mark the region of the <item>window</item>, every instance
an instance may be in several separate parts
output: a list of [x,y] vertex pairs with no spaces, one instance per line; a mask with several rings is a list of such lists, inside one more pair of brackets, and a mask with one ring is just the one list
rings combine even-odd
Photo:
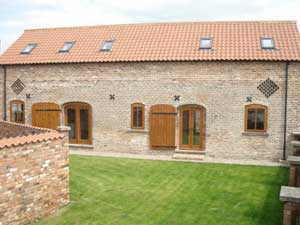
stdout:
[[65,125],[70,127],[71,129],[69,133],[69,142],[75,144],[92,144],[92,118],[91,107],[89,104],[83,103],[69,103],[64,106],[64,117]]
[[10,121],[12,122],[24,124],[25,122],[25,111],[24,107],[25,105],[23,101],[18,100],[14,100],[10,102]]
[[273,38],[261,38],[261,48],[264,49],[274,49],[275,47],[274,41]]
[[38,44],[30,43],[32,44],[28,44],[22,51],[21,54],[30,54],[37,45]]
[[105,41],[103,45],[102,46],[101,51],[110,51],[112,49],[113,41]]
[[201,38],[200,41],[200,49],[211,49],[212,47],[212,39],[208,37],[206,38]]
[[63,47],[58,51],[60,52],[69,52],[75,43],[76,42],[65,42]]
[[131,105],[131,128],[134,129],[144,129],[144,121],[145,115],[144,108],[145,108],[143,104],[139,103],[135,103]]
[[247,105],[246,107],[245,118],[245,131],[252,132],[266,132],[267,128],[267,107],[262,105],[254,104],[250,105]]

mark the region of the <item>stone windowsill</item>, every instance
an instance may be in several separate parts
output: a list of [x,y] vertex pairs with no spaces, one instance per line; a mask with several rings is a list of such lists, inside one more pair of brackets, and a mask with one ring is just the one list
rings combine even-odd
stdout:
[[94,149],[94,146],[93,145],[83,144],[68,144],[69,147],[76,148],[81,148],[90,149]]
[[131,133],[149,133],[149,131],[148,130],[140,129],[128,129],[128,131],[126,132]]
[[257,136],[268,137],[269,135],[269,133],[265,132],[243,132],[242,135],[247,136]]

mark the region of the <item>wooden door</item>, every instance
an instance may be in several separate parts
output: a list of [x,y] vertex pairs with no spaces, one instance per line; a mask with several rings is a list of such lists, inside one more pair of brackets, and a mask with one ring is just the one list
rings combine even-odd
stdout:
[[170,105],[166,105],[160,104],[162,105],[155,105],[151,107],[150,112],[150,144],[152,149],[168,150],[172,150],[176,149],[175,143],[176,121],[176,115],[177,115],[175,107],[174,107]]
[[58,104],[46,102],[44,103],[37,103],[32,105],[32,125],[35,126],[45,128],[53,129],[57,129],[58,126],[60,126],[61,110]]
[[179,137],[180,149],[197,150],[203,150],[204,148],[204,111],[202,107],[194,106],[185,106],[180,109],[179,124]]
[[75,144],[92,144],[92,124],[91,109],[90,105],[89,105],[85,103],[69,103],[64,106],[64,117],[65,125],[70,127],[71,129],[69,133],[69,142]]

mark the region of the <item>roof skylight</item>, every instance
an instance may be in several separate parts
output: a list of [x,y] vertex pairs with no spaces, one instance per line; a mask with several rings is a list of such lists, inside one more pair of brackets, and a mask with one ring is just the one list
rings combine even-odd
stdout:
[[273,38],[261,38],[261,48],[264,49],[274,49],[275,47],[274,41]]
[[28,44],[21,52],[21,54],[30,54],[37,45],[38,44],[32,43]]
[[65,42],[63,46],[59,51],[60,52],[69,52],[75,43],[76,42]]
[[204,37],[206,38],[201,38],[200,41],[200,49],[211,49],[212,47],[212,39],[209,37]]
[[101,51],[111,51],[113,45],[113,41],[105,41],[102,46],[101,49]]

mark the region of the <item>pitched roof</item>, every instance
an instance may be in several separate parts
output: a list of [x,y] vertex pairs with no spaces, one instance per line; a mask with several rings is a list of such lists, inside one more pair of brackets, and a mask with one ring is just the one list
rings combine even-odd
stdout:
[[[297,26],[296,21],[247,21],[245,22],[192,22],[114,25],[61,28],[43,29],[25,30],[23,34],[0,58],[0,64],[25,64],[48,63],[68,63],[91,62],[117,62],[140,61],[186,61],[211,60],[300,60],[300,38]],[[273,37],[276,49],[272,50],[262,50],[260,44],[261,37]],[[199,41],[201,37],[212,37],[212,50],[199,49]],[[114,40],[111,52],[103,52],[99,51],[102,45],[105,40]],[[70,52],[64,53],[59,52],[64,43],[70,41],[76,41]],[[28,43],[36,43],[37,47],[33,50],[31,54],[19,54]]]

